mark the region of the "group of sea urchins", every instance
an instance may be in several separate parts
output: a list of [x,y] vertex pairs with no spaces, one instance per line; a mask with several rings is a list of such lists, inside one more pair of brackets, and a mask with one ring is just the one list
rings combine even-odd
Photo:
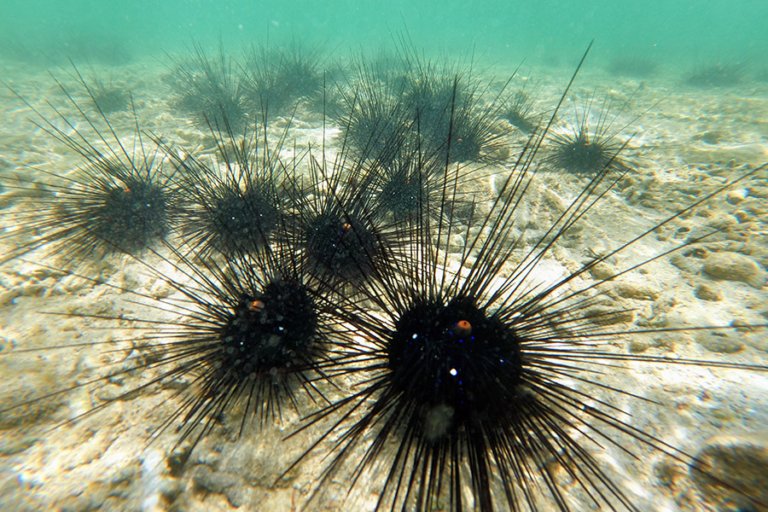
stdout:
[[[588,113],[571,134],[550,132],[583,58],[556,106],[536,117],[525,93],[494,92],[468,70],[437,63],[405,50],[398,59],[360,60],[354,67],[323,72],[310,54],[252,51],[239,69],[222,52],[211,56],[197,46],[190,60],[177,60],[170,82],[177,90],[177,101],[209,134],[212,152],[185,151],[136,123],[131,144],[110,122],[111,113],[133,99],[78,76],[89,100],[78,100],[65,85],[60,87],[76,119],[54,106],[54,118],[37,112],[40,127],[83,159],[77,170],[31,169],[8,188],[29,196],[5,242],[16,244],[4,262],[48,258],[41,266],[129,298],[138,312],[71,312],[67,315],[133,329],[131,338],[100,342],[62,342],[41,348],[55,363],[56,353],[83,346],[107,353],[132,352],[131,364],[105,367],[101,374],[4,408],[4,413],[82,389],[95,390],[109,382],[125,382],[126,389],[86,410],[54,419],[58,429],[105,410],[113,403],[165,389],[173,406],[165,421],[150,428],[150,440],[177,430],[174,451],[184,453],[173,474],[182,476],[185,462],[211,431],[224,424],[235,424],[240,436],[255,436],[291,411],[288,444],[300,434],[308,440],[293,465],[273,477],[277,483],[312,455],[323,453],[321,472],[304,498],[306,508],[328,508],[330,482],[346,478],[348,506],[397,510],[521,510],[648,509],[596,453],[609,447],[634,454],[650,448],[717,482],[747,511],[768,506],[707,469],[691,455],[634,425],[631,415],[612,404],[616,396],[643,401],[638,392],[603,383],[600,374],[627,370],[627,362],[765,371],[768,366],[627,352],[624,340],[635,333],[666,332],[623,324],[624,309],[594,311],[603,284],[665,255],[659,255],[596,280],[589,271],[654,232],[650,229],[599,255],[555,282],[535,283],[535,269],[632,168],[619,155],[625,146],[607,130],[589,128]],[[533,243],[518,236],[517,215],[541,166],[577,172],[583,187]],[[287,140],[293,118],[320,105],[325,125],[339,128],[335,139],[301,149]],[[115,276],[89,275],[89,264],[110,256],[142,268],[149,281],[166,283],[165,294],[118,284]],[[485,176],[495,157],[509,164],[495,176],[495,193],[481,196],[470,185]],[[508,133],[525,133],[525,143],[509,156]],[[708,195],[655,224],[654,229],[706,202]],[[280,137],[268,137],[272,122],[287,126]],[[696,243],[710,233],[683,241],[669,253]],[[756,168],[724,185],[722,190],[761,171]],[[40,172],[41,183],[30,183],[30,172]],[[2,357],[22,357],[22,347]]]

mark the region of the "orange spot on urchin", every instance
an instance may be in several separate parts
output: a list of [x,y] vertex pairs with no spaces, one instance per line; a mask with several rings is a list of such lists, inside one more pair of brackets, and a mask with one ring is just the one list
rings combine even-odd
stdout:
[[455,323],[454,329],[457,335],[462,336],[466,336],[470,335],[472,331],[472,327],[471,323],[467,320],[460,320]]
[[258,312],[262,311],[265,307],[265,303],[260,300],[256,299],[251,301],[248,305],[248,307],[249,311],[254,312]]

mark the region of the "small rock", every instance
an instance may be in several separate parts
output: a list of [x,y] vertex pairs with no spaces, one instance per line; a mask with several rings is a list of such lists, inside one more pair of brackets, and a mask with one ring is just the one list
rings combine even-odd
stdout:
[[745,200],[749,193],[746,189],[739,189],[737,190],[733,190],[729,191],[726,195],[726,199],[728,203],[735,205],[740,203]]
[[194,478],[194,483],[197,490],[224,495],[232,506],[238,508],[244,500],[244,494],[241,488],[243,485],[242,479],[236,475],[220,471],[214,471],[206,466],[201,466],[195,471]]
[[703,283],[697,286],[694,293],[696,297],[702,300],[715,302],[717,301],[721,301],[723,297],[719,289],[716,288]]
[[510,150],[508,145],[504,144],[490,149],[487,156],[495,160],[507,160],[510,156]]
[[676,254],[671,257],[670,261],[673,265],[679,269],[689,273],[695,274],[699,272],[701,268],[701,265],[699,261],[691,257],[680,254]]
[[622,323],[631,323],[634,319],[634,313],[630,310],[624,310],[603,306],[595,306],[584,311],[584,317],[597,325],[612,325]]
[[625,283],[617,283],[614,288],[614,290],[620,297],[625,298],[639,300],[645,300],[649,301],[656,300],[659,296],[659,291],[648,285],[637,283],[623,282]]
[[660,484],[673,489],[678,487],[681,480],[685,474],[679,466],[665,462],[661,462],[654,467],[654,473]]
[[629,351],[632,353],[641,353],[646,351],[649,347],[649,343],[647,341],[636,339],[632,339],[629,344]]
[[4,336],[0,336],[0,353],[7,350],[11,350],[15,348],[17,344],[15,339],[9,338]]
[[711,130],[698,134],[692,138],[695,140],[700,140],[708,144],[715,145],[719,143],[723,140],[724,136],[722,132],[715,130]]
[[602,262],[597,264],[590,269],[590,273],[593,278],[600,280],[609,280],[613,278],[618,272],[616,268],[609,264],[604,262]]
[[736,252],[717,252],[709,255],[705,260],[703,269],[705,274],[711,277],[724,280],[744,282],[756,288],[760,288],[764,285],[766,278],[766,273],[759,265],[756,261],[749,257]]
[[733,213],[733,215],[737,220],[740,223],[746,223],[750,221],[752,217],[753,216],[749,213],[745,211],[741,210],[738,210]]
[[744,347],[744,343],[727,333],[723,332],[707,332],[696,335],[696,342],[710,352],[729,354],[741,351]]
[[756,503],[768,503],[768,431],[752,435],[727,435],[717,436],[709,440],[704,448],[696,455],[694,464],[690,466],[690,476],[709,503],[718,507],[718,510],[760,510]]
[[754,197],[765,199],[768,198],[768,187],[755,185],[747,188],[746,190],[749,196]]
[[18,298],[22,295],[21,290],[17,288],[17,289],[7,291],[0,293],[0,307],[5,307],[15,305]]
[[188,447],[178,448],[171,453],[167,458],[167,466],[172,477],[179,477],[184,473],[188,459],[190,454],[191,448],[187,446]]
[[673,337],[668,334],[663,334],[652,338],[644,336],[642,337],[635,337],[628,343],[628,348],[631,353],[642,353],[652,348],[653,349],[667,351],[673,351],[676,344],[680,341],[677,337]]

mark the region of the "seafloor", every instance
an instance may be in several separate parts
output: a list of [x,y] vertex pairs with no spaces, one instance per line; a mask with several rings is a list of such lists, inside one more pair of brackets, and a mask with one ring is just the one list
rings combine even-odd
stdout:
[[[79,387],[105,369],[137,357],[124,342],[137,335],[132,322],[99,321],[67,312],[129,315],[140,307],[110,288],[54,270],[64,264],[42,249],[0,267],[0,471],[0,508],[7,510],[299,510],[314,487],[323,456],[320,450],[275,486],[275,478],[309,442],[310,433],[279,442],[298,424],[296,416],[286,412],[283,423],[238,437],[235,426],[218,428],[197,447],[185,471],[176,471],[172,429],[149,444],[150,432],[178,406],[173,385],[116,401],[94,415],[71,424],[66,421],[131,388],[131,376],[104,383],[91,392]],[[731,87],[690,87],[671,71],[640,79],[615,76],[587,63],[553,127],[563,131],[589,98],[608,98],[613,107],[609,119],[622,141],[631,138],[624,154],[634,168],[538,266],[535,278],[548,283],[650,228],[733,179],[768,161],[768,83],[745,82]],[[716,236],[669,254],[607,284],[606,307],[628,309],[616,330],[764,324],[768,321],[768,183],[764,173],[753,176],[663,226],[593,270],[580,284],[609,275],[659,254],[712,227],[720,231]],[[624,397],[621,403],[632,425],[690,455],[708,448],[716,453],[718,469],[736,477],[740,485],[768,503],[768,379],[764,373],[648,363],[618,363],[621,368],[598,377],[605,385],[630,390],[648,401]],[[17,212],[35,208],[34,198],[13,188],[11,175],[33,185],[72,171],[81,163],[79,157],[35,124],[41,120],[16,94],[53,118],[52,104],[80,129],[88,129],[46,69],[15,62],[0,63],[0,73],[7,85],[0,88],[0,204],[3,232],[0,254],[9,250]],[[685,464],[631,439],[634,458],[614,446],[590,448],[599,460],[636,499],[639,510],[703,510],[736,508],[724,490],[697,484]],[[210,151],[210,137],[186,115],[174,111],[174,94],[168,84],[169,62],[154,60],[117,67],[88,68],[132,92],[142,129],[197,152]],[[768,363],[768,337],[765,329],[745,328],[684,330],[616,338],[616,352],[763,364]],[[531,244],[585,185],[585,177],[542,167],[525,198],[515,228]],[[166,283],[153,281],[141,264],[119,257],[91,263],[77,273],[113,279],[115,285],[161,297],[174,293]],[[511,90],[527,81],[541,112],[551,111],[568,79],[569,69],[527,66],[511,81]],[[346,494],[348,482],[340,478],[331,482],[319,510],[368,510],[375,502],[375,493]],[[514,130],[509,137],[509,154],[496,163],[481,166],[487,178],[473,185],[490,198],[498,179],[513,166],[515,152],[526,138]],[[299,112],[290,124],[289,138],[300,146],[323,141],[323,116]],[[70,67],[52,71],[87,106],[87,100]],[[134,117],[127,110],[109,116],[119,133],[132,134]],[[69,385],[75,389],[23,407],[6,408]],[[502,81],[516,66],[495,64],[481,71]],[[78,343],[83,347],[22,352],[26,349]],[[589,506],[565,474],[561,485]],[[338,127],[326,126],[325,140],[338,143]],[[270,129],[280,134],[289,121],[277,118]],[[121,351],[111,351],[95,342],[121,342]]]

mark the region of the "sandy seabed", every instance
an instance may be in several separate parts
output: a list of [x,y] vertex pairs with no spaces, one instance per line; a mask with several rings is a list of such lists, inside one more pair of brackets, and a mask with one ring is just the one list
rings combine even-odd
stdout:
[[[149,433],[173,411],[179,400],[172,385],[115,402],[96,414],[71,424],[66,421],[130,389],[130,375],[93,388],[82,388],[0,413],[0,505],[6,510],[287,510],[300,509],[317,481],[322,455],[321,449],[276,487],[274,478],[309,444],[311,433],[277,443],[296,426],[298,418],[288,414],[281,423],[238,437],[237,428],[224,424],[199,445],[183,473],[175,470],[172,429],[149,445]],[[610,121],[623,139],[632,136],[625,153],[634,168],[549,255],[537,270],[534,278],[550,282],[630,239],[738,176],[768,161],[768,84],[744,84],[730,88],[695,89],[681,85],[678,77],[618,78],[587,68],[581,73],[553,129],[562,131],[589,97],[608,98],[616,106]],[[611,308],[631,310],[631,316],[616,329],[765,324],[768,320],[768,235],[768,182],[765,171],[706,201],[706,205],[670,222],[599,266],[582,280],[599,279],[658,254],[711,227],[721,230],[720,235],[663,257],[606,285]],[[126,318],[141,308],[113,289],[52,270],[62,263],[42,249],[0,267],[0,401],[0,410],[66,386],[81,385],[107,368],[129,363],[136,354],[123,342],[137,335],[130,320],[106,322],[65,313],[125,314]],[[768,502],[768,377],[755,372],[627,362],[625,370],[598,377],[601,383],[633,391],[650,402],[621,397],[634,426],[692,455],[713,449],[724,469]],[[81,163],[78,156],[33,124],[40,119],[6,87],[0,90],[0,160],[2,229],[13,232],[17,213],[34,207],[34,201],[10,185],[12,175],[36,184],[70,172]],[[696,482],[684,465],[635,441],[636,460],[615,447],[594,448],[595,457],[637,501],[640,510],[690,510],[729,509],[721,491]],[[617,339],[616,351],[766,365],[768,361],[768,339],[765,329],[744,327],[740,329],[667,332]],[[133,92],[142,129],[196,151],[204,151],[211,138],[185,115],[173,113],[173,94],[164,79],[169,67],[154,60],[99,71]],[[515,228],[532,244],[584,186],[584,177],[543,169],[535,178]],[[53,117],[48,101],[81,129],[88,129],[47,72],[13,63],[0,63],[5,81],[34,107]],[[117,257],[93,263],[78,272],[109,277],[120,288],[143,290],[155,296],[173,293],[135,262]],[[525,69],[511,84],[513,89],[531,76],[538,108],[551,110],[568,78],[566,69]],[[360,492],[345,501],[346,481],[332,481],[320,510],[372,508],[376,494]],[[291,124],[289,139],[300,145],[323,140],[322,117],[299,114]],[[501,175],[513,167],[515,150],[525,138],[513,131],[509,156],[482,169],[489,176],[476,186],[490,197]],[[133,114],[121,111],[109,117],[120,133],[132,134]],[[69,69],[54,71],[70,90],[82,92]],[[22,353],[25,349],[83,342],[80,348]],[[94,342],[119,342],[122,350],[111,352]],[[338,127],[327,126],[326,135],[332,143],[338,140]],[[13,241],[0,237],[0,253],[5,253]],[[287,121],[277,119],[271,129],[279,134]],[[492,74],[502,77],[511,71],[500,66]],[[581,500],[577,486],[563,482]]]

